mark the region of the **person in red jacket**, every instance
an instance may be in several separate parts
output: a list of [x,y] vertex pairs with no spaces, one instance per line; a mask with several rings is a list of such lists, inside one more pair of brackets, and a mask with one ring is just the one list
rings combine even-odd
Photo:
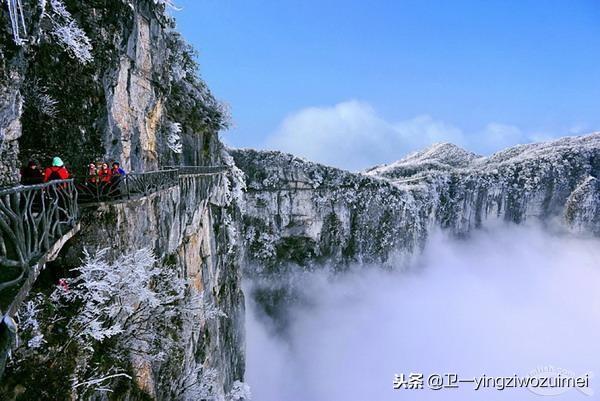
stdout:
[[101,192],[104,197],[111,197],[113,189],[111,183],[112,173],[107,163],[103,162],[97,172],[100,185]]
[[46,167],[44,175],[44,182],[47,182],[55,180],[64,180],[69,179],[70,175],[68,171],[65,167],[63,162],[60,157],[54,157],[52,163],[52,167]]
[[103,162],[100,169],[97,172],[100,182],[107,184],[111,183],[111,179],[112,173],[107,163]]

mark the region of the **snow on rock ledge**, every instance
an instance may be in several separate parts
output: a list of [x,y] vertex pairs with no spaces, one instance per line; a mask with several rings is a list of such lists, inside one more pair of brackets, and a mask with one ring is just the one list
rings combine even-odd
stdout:
[[355,261],[371,263],[398,264],[421,247],[431,230],[440,227],[462,236],[473,229],[497,221],[520,223],[532,219],[547,223],[554,222],[598,235],[598,212],[600,201],[596,177],[600,175],[600,132],[584,136],[569,137],[549,142],[516,146],[487,157],[481,157],[450,144],[438,144],[387,166],[379,166],[362,173],[356,174],[303,160],[288,154],[270,151],[240,150],[231,151],[237,166],[246,174],[247,188],[244,221],[244,233],[248,257],[269,269],[292,263],[304,266],[332,261],[339,266]]

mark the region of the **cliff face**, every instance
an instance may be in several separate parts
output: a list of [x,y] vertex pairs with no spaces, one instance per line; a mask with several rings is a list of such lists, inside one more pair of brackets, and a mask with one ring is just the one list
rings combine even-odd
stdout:
[[[214,176],[191,176],[181,179],[180,186],[137,201],[106,206],[84,212],[83,222],[84,230],[64,253],[66,257],[81,254],[81,247],[109,247],[112,261],[120,256],[151,245],[159,261],[173,269],[188,283],[186,298],[190,308],[218,310],[217,316],[200,315],[198,320],[189,321],[183,320],[174,329],[177,345],[163,361],[151,362],[142,357],[131,355],[132,370],[137,387],[156,400],[193,400],[198,394],[198,386],[208,385],[206,393],[217,399],[225,399],[235,381],[243,381],[244,369],[244,300],[241,287],[240,253],[237,248],[238,241],[235,222],[237,212],[230,189],[231,177],[218,175]],[[202,372],[215,372],[211,383],[201,383]],[[131,391],[118,399],[141,399],[131,395],[136,392]],[[173,335],[165,332],[156,332],[158,336]]]
[[0,92],[3,96],[0,105],[0,151],[5,152],[0,168],[6,184],[18,180],[16,167],[35,157],[45,164],[55,155],[61,156],[70,168],[80,170],[93,160],[119,160],[127,171],[145,171],[166,165],[181,164],[195,165],[214,164],[217,158],[219,144],[214,133],[228,124],[225,109],[212,95],[206,85],[199,77],[194,51],[174,29],[174,21],[166,14],[164,2],[149,0],[122,0],[111,2],[83,2],[79,0],[54,0],[50,1],[24,0],[22,10],[27,30],[19,32],[24,37],[20,44],[16,45],[8,16],[3,13],[0,23]]
[[[0,391],[2,399],[56,399],[60,397],[86,400],[196,400],[202,398],[218,400],[236,399],[230,395],[242,386],[244,375],[244,299],[241,288],[241,264],[237,224],[239,213],[233,195],[236,184],[235,177],[230,174],[181,176],[179,185],[143,198],[120,203],[109,203],[83,210],[81,221],[82,230],[64,247],[59,258],[51,265],[32,292],[28,302],[33,302],[41,311],[56,309],[54,295],[47,298],[39,294],[56,293],[56,283],[60,278],[72,276],[69,272],[81,265],[84,249],[91,253],[105,249],[103,260],[107,263],[121,263],[123,257],[144,249],[151,249],[157,260],[157,268],[174,273],[168,280],[180,280],[183,284],[182,298],[170,305],[169,313],[159,317],[145,316],[141,319],[136,309],[117,315],[111,323],[115,327],[129,327],[134,320],[133,335],[126,344],[119,346],[124,334],[118,334],[101,341],[78,343],[74,340],[73,331],[41,313],[36,317],[43,340],[42,345],[34,346],[24,318],[23,345],[16,350],[14,359],[8,366]],[[102,382],[102,387],[111,389],[112,393],[104,393],[95,388],[64,386],[66,382],[79,383],[103,378],[117,372],[128,375],[131,379],[120,377]],[[74,304],[60,314],[64,321],[91,311]],[[171,292],[169,283],[155,283],[164,291]],[[119,294],[123,299],[110,308],[117,308],[129,295]],[[46,374],[49,364],[53,366],[52,374]],[[133,269],[128,264],[121,269]],[[126,279],[129,272],[121,272]]]
[[[204,82],[199,78],[193,50],[174,29],[174,21],[166,14],[164,2],[152,0],[83,1],[79,0],[24,0],[22,10],[27,31],[19,30],[21,41],[15,41],[13,28],[3,8],[0,27],[0,186],[18,182],[18,166],[35,157],[44,165],[55,155],[61,156],[71,170],[79,172],[92,160],[119,160],[127,171],[148,171],[171,165],[230,165],[229,172],[214,175],[181,177],[179,185],[141,199],[82,210],[81,231],[68,243],[57,260],[47,268],[27,302],[40,307],[39,328],[44,337],[31,347],[26,333],[1,383],[1,399],[180,400],[215,399],[242,399],[244,366],[243,328],[244,302],[241,286],[238,231],[239,211],[235,196],[241,182],[219,140],[218,131],[228,123],[225,109],[212,95]],[[184,289],[184,297],[168,305],[169,316],[139,324],[154,342],[135,340],[166,354],[149,358],[146,350],[114,351],[119,335],[82,346],[72,339],[64,322],[77,318],[81,305],[76,303],[61,312],[60,324],[54,321],[57,304],[51,297],[60,278],[75,279],[72,269],[82,267],[85,249],[91,252],[106,248],[102,263],[120,263],[141,250],[151,250],[160,273],[171,274]],[[130,312],[114,317],[113,323],[125,327],[136,314],[136,304]],[[100,374],[117,377],[100,381],[97,386],[111,391],[90,389],[86,379],[98,380]],[[156,282],[140,292],[156,290],[166,283]],[[176,292],[167,287],[162,296]],[[160,350],[164,342],[171,348]]]
[[231,151],[237,166],[244,171],[247,183],[246,202],[244,217],[244,235],[250,260],[256,261],[258,265],[273,269],[291,263],[307,265],[323,262],[344,263],[353,261],[370,262],[383,262],[394,255],[396,250],[415,250],[425,237],[428,224],[429,210],[415,208],[416,199],[423,195],[418,192],[394,186],[390,182],[360,174],[355,174],[305,161],[290,155],[274,152],[245,151]]
[[21,134],[20,116],[22,103],[19,91],[12,85],[0,86],[0,185],[7,184],[14,182],[18,174],[18,140]]
[[23,51],[13,41],[10,33],[7,29],[8,22],[4,12],[0,16],[0,131],[0,186],[11,183],[18,180],[18,140],[21,135],[21,123],[20,118],[22,113],[23,99],[20,91],[23,77]]
[[121,160],[129,170],[144,170],[155,169],[160,165],[184,163],[190,165],[215,164],[219,146],[212,133],[221,128],[225,121],[220,104],[213,99],[204,83],[196,78],[197,68],[193,59],[193,51],[172,28],[172,22],[153,7],[143,2],[132,2],[134,8],[127,27],[121,32],[119,39],[123,47],[115,58],[115,63],[104,71],[103,90],[106,102],[106,124],[103,128],[103,142],[107,158]]
[[514,147],[487,157],[480,157],[449,144],[439,144],[387,166],[379,166],[359,175],[305,161],[283,153],[237,150],[232,152],[237,165],[245,172],[248,188],[244,224],[244,234],[250,259],[272,268],[292,263],[306,266],[325,262],[343,265],[353,261],[396,265],[422,246],[430,231],[440,227],[459,235],[466,235],[470,230],[500,221],[519,223],[534,219],[547,224],[558,222],[559,226],[593,234],[598,233],[598,190],[596,177],[600,174],[600,133],[586,136],[565,138],[551,142]]

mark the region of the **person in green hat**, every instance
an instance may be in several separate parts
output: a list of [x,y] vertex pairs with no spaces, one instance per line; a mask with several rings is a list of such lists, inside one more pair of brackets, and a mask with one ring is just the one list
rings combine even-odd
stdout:
[[52,161],[52,166],[45,169],[44,178],[44,182],[47,182],[55,180],[64,180],[69,179],[70,175],[63,162],[60,157],[54,157]]

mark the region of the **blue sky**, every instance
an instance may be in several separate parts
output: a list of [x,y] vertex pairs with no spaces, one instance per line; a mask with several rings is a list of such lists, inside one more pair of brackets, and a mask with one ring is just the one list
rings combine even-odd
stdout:
[[600,2],[594,0],[482,1],[340,1],[176,0],[182,10],[174,12],[179,29],[198,51],[202,75],[217,96],[231,106],[235,128],[222,136],[232,146],[282,149],[322,162],[352,169],[394,160],[431,142],[450,141],[484,154],[511,144],[600,130]]

